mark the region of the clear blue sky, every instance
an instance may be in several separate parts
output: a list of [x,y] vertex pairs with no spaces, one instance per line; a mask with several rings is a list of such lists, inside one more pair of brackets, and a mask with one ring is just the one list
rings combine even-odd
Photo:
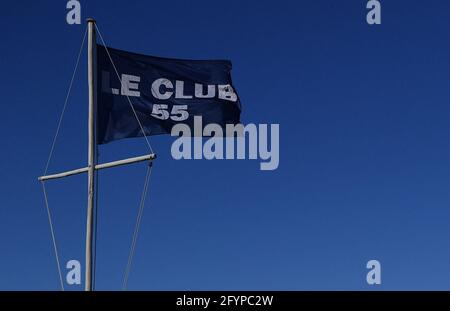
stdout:
[[[82,1],[82,19],[94,16],[109,46],[155,56],[201,59],[224,58],[233,61],[233,80],[243,102],[243,122],[280,123],[281,139],[279,170],[260,172],[258,161],[174,161],[170,155],[171,136],[150,138],[158,155],[151,182],[150,199],[146,207],[129,284],[134,290],[279,290],[450,289],[450,1],[382,1],[382,26],[367,26],[365,0],[340,1],[175,1]],[[68,26],[65,21],[65,1],[9,1],[1,5],[1,28],[0,87],[2,98],[0,180],[0,289],[57,290],[59,285],[41,188],[36,179],[43,171],[85,26]],[[107,170],[100,174],[100,195],[97,290],[120,289],[145,172],[145,164]],[[62,263],[75,258],[84,263],[86,200],[86,177],[79,176],[47,184]],[[86,62],[84,53],[51,167],[52,172],[84,166],[87,159],[87,97]],[[148,151],[142,138],[112,143],[101,148],[101,162],[140,155]],[[377,258],[382,264],[382,286],[373,289],[366,284],[366,261]],[[81,285],[66,288],[80,291]]]

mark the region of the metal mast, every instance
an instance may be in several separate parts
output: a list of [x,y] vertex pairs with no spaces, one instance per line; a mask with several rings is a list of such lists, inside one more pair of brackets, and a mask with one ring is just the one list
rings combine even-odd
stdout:
[[88,73],[89,95],[88,135],[88,197],[87,212],[86,235],[85,287],[85,291],[92,291],[93,289],[92,283],[93,245],[93,232],[94,200],[95,182],[94,184],[95,172],[95,153],[96,149],[95,128],[95,107],[94,62],[94,53],[96,41],[95,36],[95,20],[91,18],[87,19],[88,29]]

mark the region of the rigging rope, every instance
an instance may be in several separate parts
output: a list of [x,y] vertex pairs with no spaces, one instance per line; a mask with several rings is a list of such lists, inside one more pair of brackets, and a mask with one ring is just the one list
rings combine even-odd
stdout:
[[139,208],[135,226],[131,244],[130,249],[127,265],[124,273],[122,289],[124,292],[127,288],[128,280],[135,251],[136,243],[138,236],[141,222],[147,196],[148,192],[148,188],[152,171],[152,166],[153,168],[152,162],[149,162],[143,189]]
[[[131,267],[134,254],[141,221],[146,199],[148,192],[148,187],[151,174],[152,170],[152,162],[150,162],[147,171],[146,178],[144,184],[144,188],[141,196],[141,200],[137,217],[134,231],[127,264],[124,275],[123,281],[123,285],[122,289],[126,290]],[[150,152],[154,153],[153,149],[146,135],[145,131],[136,111],[129,96],[126,95],[127,100],[138,124],[148,147]],[[98,24],[94,24],[97,31],[99,35],[100,39],[104,46],[107,53],[109,59],[112,65],[116,75],[120,83],[122,84],[122,80],[120,76],[116,66],[112,58],[106,43],[97,25]]]
[[84,45],[86,37],[87,32],[87,28],[86,28],[82,41],[81,47],[80,47],[75,67],[72,76],[66,96],[62,112],[61,113],[58,123],[56,132],[54,136],[49,155],[46,165],[45,170],[43,175],[45,176],[47,174],[49,166],[52,156],[56,142],[60,129],[63,119],[67,106],[72,87],[77,70],[82,52]]
[[[144,138],[148,146],[151,153],[153,153],[153,150],[149,141],[145,133],[145,131],[139,119],[135,109],[130,98],[127,94],[126,97],[132,110],[137,121]],[[104,46],[110,61],[116,74],[118,78],[120,83],[122,84],[122,80],[120,76],[113,60],[109,52],[109,50],[98,27],[96,23],[95,22],[95,27]]]
[[64,286],[61,269],[59,259],[57,246],[53,226],[50,209],[49,207],[47,195],[44,181],[41,182],[44,196],[44,199],[46,207],[50,229],[52,237],[53,246],[55,254],[58,271],[61,289],[63,292],[64,290]]
[[[79,63],[84,45],[87,33],[87,28],[86,28],[78,54],[76,62],[69,85],[62,111],[57,125],[56,133],[55,133],[43,175],[47,174],[49,166],[54,150],[57,139],[61,126],[68,103],[68,101],[71,91]],[[56,260],[59,277],[60,282],[61,290],[64,291],[64,286],[59,257],[56,239],[51,215],[51,211],[49,206],[47,194],[44,181],[41,181],[45,204],[51,233],[53,246]]]

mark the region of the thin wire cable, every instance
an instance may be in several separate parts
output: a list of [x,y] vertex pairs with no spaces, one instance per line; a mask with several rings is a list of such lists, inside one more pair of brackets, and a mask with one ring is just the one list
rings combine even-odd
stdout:
[[151,162],[148,168],[141,200],[138,214],[134,231],[128,260],[126,268],[124,275],[123,285],[122,289],[126,291],[129,276],[131,269],[132,261],[134,256],[136,244],[138,236],[140,225],[142,219],[143,211],[145,204],[146,197],[147,197],[149,181],[151,173],[151,167],[152,163]]
[[[79,63],[84,45],[87,33],[87,29],[86,27],[83,37],[82,42],[78,54],[76,62],[69,85],[62,111],[59,118],[56,131],[54,136],[45,168],[43,176],[47,174],[49,166],[54,150],[64,116],[68,103],[68,102],[75,77]],[[50,208],[49,206],[47,193],[46,191],[45,184],[42,180],[42,187],[47,214],[51,233],[53,246],[56,260],[59,278],[60,282],[61,290],[64,291],[64,286],[61,268],[60,264],[56,238],[53,225]]]
[[61,289],[63,291],[65,290],[64,287],[63,279],[60,264],[57,246],[54,230],[51,215],[50,209],[49,207],[47,195],[44,181],[41,182],[43,191],[44,197],[50,228],[52,239],[54,251],[55,254],[58,271]]
[[148,188],[152,171],[152,166],[153,168],[152,162],[150,162],[147,171],[143,190],[142,194],[138,213],[137,217],[131,245],[127,265],[124,274],[122,289],[124,292],[127,288],[128,280],[131,269],[133,257],[134,257],[135,249],[138,236],[141,222],[147,196],[148,192]]
[[63,119],[67,106],[72,87],[77,70],[81,56],[85,41],[87,32],[87,28],[86,27],[82,41],[82,42],[78,55],[75,67],[72,76],[66,96],[62,112],[61,113],[58,123],[57,128],[51,147],[48,159],[46,164],[44,174],[42,175],[46,175],[48,171],[49,166],[55,146],[60,129]]
[[[134,107],[128,95],[126,95],[126,97],[132,110],[141,130],[143,137],[144,137],[147,144],[151,153],[153,153],[153,150],[149,141],[145,133],[145,131],[138,116]],[[118,78],[120,83],[122,84],[122,81],[114,62],[109,52],[109,50],[97,25],[98,24],[94,24],[97,31],[104,46],[110,61],[116,74]]]

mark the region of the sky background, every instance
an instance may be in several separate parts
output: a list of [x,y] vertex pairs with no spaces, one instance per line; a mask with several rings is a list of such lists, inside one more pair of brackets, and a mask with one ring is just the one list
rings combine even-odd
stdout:
[[[10,1],[3,3],[0,12],[1,45],[0,74],[2,146],[0,156],[0,290],[59,290],[59,282],[41,187],[37,179],[43,172],[88,17],[95,17],[108,46],[155,56],[200,59],[230,59],[233,63],[233,80],[243,104],[242,122],[280,124],[280,165],[277,171],[259,171],[259,160],[174,161],[170,156],[171,136],[150,137],[157,156],[129,282],[131,290],[450,290],[450,0],[411,1],[401,0],[382,1],[382,26],[366,24],[366,0],[264,1],[106,1],[81,1],[83,25],[67,25],[65,1]],[[142,163],[100,172],[96,289],[120,290],[146,170]],[[87,176],[83,175],[46,183],[63,269],[67,260],[76,259],[84,263]],[[87,159],[87,66],[84,52],[49,172],[57,172],[85,166]],[[145,154],[148,149],[142,137],[112,143],[100,148],[100,162]],[[366,263],[375,258],[382,264],[382,285],[374,287],[366,284]],[[66,286],[66,290],[82,290],[82,286]]]

